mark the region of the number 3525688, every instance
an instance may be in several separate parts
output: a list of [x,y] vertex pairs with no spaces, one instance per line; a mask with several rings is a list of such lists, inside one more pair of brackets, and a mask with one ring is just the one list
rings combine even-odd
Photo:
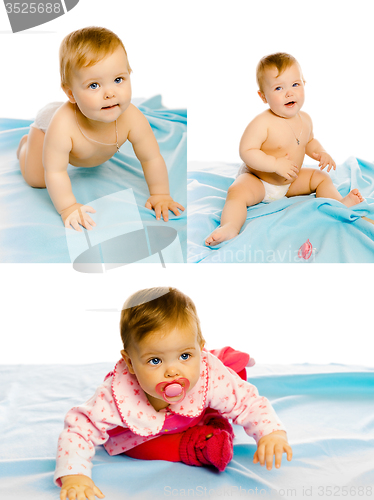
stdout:
[[27,3],[18,2],[14,3],[5,3],[7,13],[9,14],[13,13],[14,14],[28,14],[41,13],[39,14],[45,13],[49,14],[54,13],[60,13],[61,9],[61,3],[39,3],[35,2]]

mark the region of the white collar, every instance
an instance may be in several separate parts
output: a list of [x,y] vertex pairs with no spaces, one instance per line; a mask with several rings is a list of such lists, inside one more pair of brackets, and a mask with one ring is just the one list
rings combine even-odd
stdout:
[[[112,386],[112,392],[115,403],[123,421],[130,430],[136,434],[142,436],[156,435],[160,432],[164,424],[166,416],[166,412],[161,410],[157,412],[150,403],[135,376],[129,373],[125,362],[122,358],[117,364],[113,373]],[[208,386],[207,353],[203,351],[201,355],[200,377],[193,389],[189,391],[183,401],[169,406],[166,409],[175,414],[193,418],[201,414],[205,408]]]

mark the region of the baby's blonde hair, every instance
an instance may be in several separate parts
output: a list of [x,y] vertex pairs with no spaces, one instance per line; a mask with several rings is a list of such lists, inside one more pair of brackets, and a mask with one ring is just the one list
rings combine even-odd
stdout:
[[278,71],[277,77],[283,73],[287,69],[295,64],[299,66],[298,62],[292,55],[282,52],[271,54],[262,58],[257,65],[256,74],[257,83],[260,91],[263,92],[263,88],[264,74],[266,70],[272,67],[276,67]]
[[[59,54],[60,60],[60,67],[61,83],[62,87],[70,86],[71,80],[71,76],[73,69],[80,69],[83,67],[88,67],[94,65],[105,57],[113,53],[118,47],[122,47],[127,57],[127,54],[124,45],[118,36],[114,33],[106,28],[94,27],[88,27],[74,31],[66,36],[61,43]],[[128,62],[128,70],[131,74],[131,69]]]
[[138,291],[129,297],[126,301],[121,312],[120,327],[120,331],[123,344],[125,351],[132,344],[141,342],[147,335],[168,328],[174,328],[178,326],[190,326],[197,329],[197,339],[200,346],[203,347],[205,341],[202,335],[200,324],[195,305],[191,299],[176,288],[166,287],[158,287]]

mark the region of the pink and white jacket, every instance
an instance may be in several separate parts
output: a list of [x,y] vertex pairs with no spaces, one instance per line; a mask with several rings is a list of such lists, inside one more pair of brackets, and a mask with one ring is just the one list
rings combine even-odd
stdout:
[[66,416],[64,429],[59,438],[56,469],[54,478],[57,485],[61,485],[59,478],[65,475],[82,474],[91,477],[92,460],[96,445],[104,445],[110,455],[120,454],[148,440],[159,436],[167,432],[180,432],[197,424],[204,416],[205,411],[208,407],[216,410],[225,417],[242,426],[248,435],[253,437],[257,443],[262,436],[278,430],[285,430],[268,400],[258,394],[256,387],[240,378],[232,369],[228,368],[213,354],[202,351],[200,377],[197,383],[187,394],[184,400],[159,411],[155,410],[146,397],[135,376],[128,372],[125,362],[121,359],[89,401],[81,406],[72,408]]

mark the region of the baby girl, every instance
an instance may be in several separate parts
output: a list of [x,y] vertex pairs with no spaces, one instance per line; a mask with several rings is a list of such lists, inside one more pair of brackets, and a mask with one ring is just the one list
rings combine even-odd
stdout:
[[23,177],[30,186],[48,189],[51,199],[65,226],[80,231],[82,226],[89,230],[96,225],[88,213],[96,212],[92,207],[78,203],[74,196],[67,168],[69,163],[74,166],[87,168],[97,166],[111,158],[125,141],[130,141],[141,164],[150,194],[145,206],[154,210],[157,218],[167,221],[169,209],[177,216],[184,208],[170,197],[167,168],[147,119],[131,102],[131,70],[124,45],[117,35],[105,28],[89,27],[74,32],[66,36],[60,47],[60,63],[61,85],[68,98],[68,102],[47,104],[38,114],[28,133],[21,140],[17,152]]
[[231,364],[239,374],[223,364],[217,356],[203,349],[204,342],[195,306],[188,297],[176,289],[164,287],[142,290],[134,294],[125,302],[121,315],[120,327],[123,345],[122,358],[88,402],[70,410],[65,419],[65,427],[59,438],[55,482],[61,486],[60,499],[105,497],[91,479],[92,460],[96,445],[103,445],[110,455],[126,454],[132,458],[175,461],[197,466],[213,466],[222,472],[232,458],[234,433],[229,419],[243,427],[247,434],[255,439],[257,446],[253,461],[271,469],[275,456],[275,467],[280,468],[283,452],[290,461],[293,455],[284,428],[268,400],[260,396],[256,388],[245,380],[245,369],[249,356],[226,348],[218,354],[227,365]]
[[[309,115],[300,110],[304,103],[304,80],[300,66],[294,57],[285,53],[277,53],[261,58],[257,68],[258,93],[263,102],[269,105],[268,109],[253,119],[245,130],[240,143],[240,155],[243,162],[236,179],[229,189],[222,213],[220,226],[206,238],[205,243],[211,246],[236,237],[239,233],[246,219],[248,207],[263,202],[268,203],[282,198],[315,193],[317,197],[332,198],[350,207],[364,201],[358,190],[354,189],[344,198],[334,186],[329,175],[321,170],[327,168],[327,172],[336,168],[335,162],[314,136],[312,121]],[[320,169],[302,168],[305,154],[318,161]]]

